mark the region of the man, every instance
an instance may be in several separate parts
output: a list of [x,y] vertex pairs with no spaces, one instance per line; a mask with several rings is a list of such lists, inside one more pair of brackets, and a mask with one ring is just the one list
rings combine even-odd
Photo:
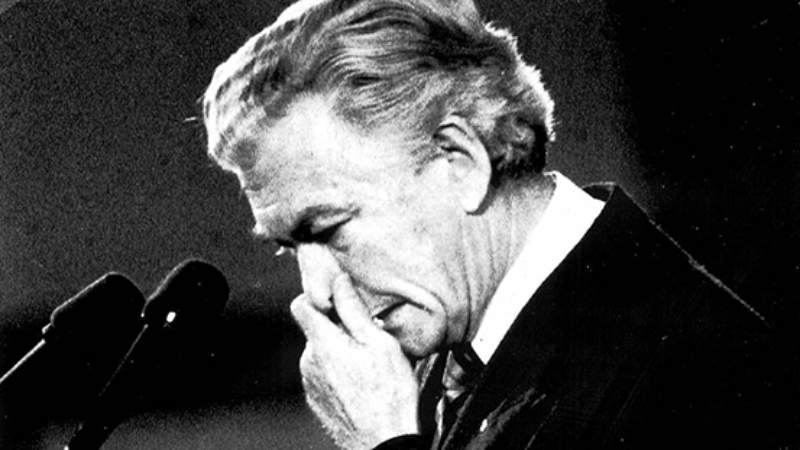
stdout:
[[305,292],[292,303],[292,313],[306,335],[307,345],[300,363],[308,404],[342,448],[733,448],[784,444],[781,422],[773,419],[777,374],[771,364],[767,320],[701,268],[646,218],[619,188],[601,185],[582,190],[560,173],[544,172],[545,145],[553,136],[553,104],[536,71],[519,58],[512,35],[485,23],[470,0],[333,0],[296,3],[217,68],[203,102],[211,157],[238,177],[256,220],[255,234],[296,253]]

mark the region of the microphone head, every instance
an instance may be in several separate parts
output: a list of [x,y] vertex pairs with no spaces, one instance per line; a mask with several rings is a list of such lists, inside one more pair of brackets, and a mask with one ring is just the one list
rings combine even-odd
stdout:
[[145,323],[150,326],[163,327],[176,323],[204,323],[204,319],[210,319],[220,314],[229,297],[229,289],[227,281],[221,272],[214,266],[206,262],[194,259],[190,259],[179,264],[168,274],[156,290],[146,302],[142,315]]
[[140,313],[144,303],[143,295],[133,282],[119,273],[111,272],[104,275],[56,308],[52,312],[49,324],[42,329],[43,339],[48,342],[57,342],[66,338],[80,340],[109,339],[114,336],[128,336],[132,330],[138,329],[141,325]]

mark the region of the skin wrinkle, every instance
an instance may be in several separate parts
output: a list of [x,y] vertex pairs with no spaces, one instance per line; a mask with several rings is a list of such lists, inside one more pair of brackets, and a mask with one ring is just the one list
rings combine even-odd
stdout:
[[[485,223],[481,223],[472,233],[468,232],[463,233],[462,244],[467,250],[471,248],[472,252],[466,252],[464,267],[473,267],[483,265],[488,268],[487,273],[482,277],[473,277],[467,276],[463,282],[466,290],[465,294],[471,312],[468,324],[463,336],[460,336],[459,342],[468,342],[477,331],[489,294],[493,289],[491,281],[499,272],[495,268],[499,261],[493,257],[494,253],[488,253],[476,243],[484,243],[488,236],[490,249],[495,240],[490,227]],[[477,240],[477,234],[481,235]]]
[[[466,335],[462,337],[462,341],[468,341],[474,338],[491,295],[496,289],[502,276],[510,269],[510,265],[517,257],[527,238],[530,227],[517,225],[538,222],[553,193],[554,185],[551,179],[540,176],[535,184],[524,186],[507,186],[508,192],[497,193],[494,197],[495,208],[486,214],[495,214],[499,211],[504,211],[463,234],[463,246],[474,251],[466,253],[465,268],[470,265],[468,261],[474,258],[477,264],[488,264],[487,274],[481,277],[467,277],[464,282],[469,296],[471,314]],[[475,243],[486,243],[486,248],[477,248]]]

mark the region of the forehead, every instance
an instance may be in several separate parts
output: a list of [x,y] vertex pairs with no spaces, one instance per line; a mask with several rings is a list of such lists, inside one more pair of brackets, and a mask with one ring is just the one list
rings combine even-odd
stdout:
[[287,181],[296,181],[314,185],[316,181],[324,181],[331,176],[344,173],[350,176],[370,177],[392,168],[396,169],[408,164],[411,160],[399,132],[394,131],[387,127],[371,133],[364,132],[337,117],[323,96],[306,96],[300,98],[289,108],[286,116],[262,128],[257,125],[251,128],[236,146],[245,148],[252,162],[251,167],[242,174],[243,188],[247,188],[251,183],[261,186],[271,185],[276,193]]
[[[367,134],[337,118],[323,97],[310,96],[299,99],[289,110],[287,115],[264,130],[253,130],[237,145],[246,146],[253,155],[253,167],[239,173],[240,183],[247,194],[259,225],[264,226],[278,215],[286,215],[317,203],[331,204],[352,201],[353,197],[367,193],[376,185],[384,186],[395,182],[399,175],[411,169],[413,161],[404,145],[399,133],[383,130]],[[259,211],[264,217],[258,217]]]

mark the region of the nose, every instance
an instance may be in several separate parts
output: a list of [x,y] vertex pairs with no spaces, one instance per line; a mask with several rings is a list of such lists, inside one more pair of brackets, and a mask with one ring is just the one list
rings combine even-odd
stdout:
[[309,243],[297,246],[297,259],[301,276],[303,290],[314,306],[324,313],[331,310],[333,306],[331,301],[333,280],[342,272],[340,265],[328,249],[320,244]]

